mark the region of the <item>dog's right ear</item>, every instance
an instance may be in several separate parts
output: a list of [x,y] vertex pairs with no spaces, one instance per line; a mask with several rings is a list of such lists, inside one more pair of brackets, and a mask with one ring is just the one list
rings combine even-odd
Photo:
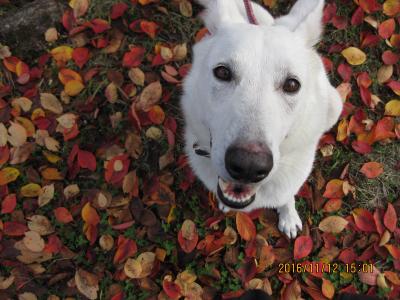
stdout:
[[[200,4],[206,8],[204,12],[202,12],[201,16],[208,30],[212,33],[216,31],[221,24],[228,23],[249,23],[249,22],[243,0],[195,0]],[[254,13],[255,17],[260,25],[272,25],[274,22],[274,18],[261,6],[257,4],[252,2],[252,6]]]

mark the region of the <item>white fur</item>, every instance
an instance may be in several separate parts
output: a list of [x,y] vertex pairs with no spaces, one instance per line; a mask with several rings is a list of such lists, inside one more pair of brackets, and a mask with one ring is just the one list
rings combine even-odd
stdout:
[[[288,15],[274,20],[269,13],[260,6],[253,4],[256,16],[261,25],[252,25],[248,23],[242,0],[200,0],[206,7],[203,17],[206,25],[212,33],[193,47],[194,56],[192,69],[185,80],[182,106],[186,123],[185,134],[186,152],[195,173],[210,191],[217,192],[218,177],[233,181],[225,169],[224,158],[227,148],[239,137],[266,143],[272,151],[275,165],[268,177],[259,183],[255,201],[243,211],[250,211],[261,207],[277,208],[280,215],[279,228],[291,238],[295,237],[302,224],[295,207],[294,196],[311,172],[316,148],[321,135],[336,123],[342,109],[342,102],[339,95],[329,82],[321,60],[313,46],[317,42],[322,31],[321,19],[324,0],[299,0]],[[213,77],[213,70],[219,63],[226,63],[230,65],[236,76],[234,81],[229,83],[219,81]],[[297,76],[303,86],[297,95],[291,96],[284,93],[280,88],[288,74]],[[211,159],[195,155],[192,146],[196,142],[204,148],[210,146],[210,133],[212,137]],[[220,208],[225,211],[231,210],[220,203]]]

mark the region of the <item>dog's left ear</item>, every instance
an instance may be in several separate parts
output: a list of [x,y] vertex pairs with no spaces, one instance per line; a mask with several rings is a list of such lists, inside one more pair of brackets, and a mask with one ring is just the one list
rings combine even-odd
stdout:
[[289,14],[280,18],[276,19],[276,25],[280,25],[288,27],[291,30],[297,33],[306,39],[308,45],[313,46],[318,43],[323,30],[322,21],[324,2],[324,0],[298,0],[291,10]]

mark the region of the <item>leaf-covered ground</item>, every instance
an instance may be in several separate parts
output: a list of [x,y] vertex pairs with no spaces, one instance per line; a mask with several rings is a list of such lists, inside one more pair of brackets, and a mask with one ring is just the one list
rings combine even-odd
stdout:
[[[400,0],[329,0],[324,12],[324,22],[327,28],[319,49],[333,84],[338,88],[346,105],[338,126],[322,138],[313,173],[298,195],[297,203],[305,228],[296,241],[289,241],[277,231],[276,214],[272,210],[223,215],[216,209],[215,200],[194,177],[182,152],[182,120],[179,107],[180,85],[190,67],[191,45],[206,33],[196,16],[201,8],[186,0],[161,1],[153,0],[72,0],[58,25],[42,35],[49,51],[22,56],[14,45],[0,45],[0,299],[212,299],[218,296],[228,299],[250,288],[261,288],[278,299],[331,299],[341,291],[374,294],[392,299],[400,299],[400,233],[397,216],[400,212],[400,66]],[[294,1],[264,0],[275,16],[286,12]],[[0,1],[0,15],[11,14],[17,7],[7,1]]]

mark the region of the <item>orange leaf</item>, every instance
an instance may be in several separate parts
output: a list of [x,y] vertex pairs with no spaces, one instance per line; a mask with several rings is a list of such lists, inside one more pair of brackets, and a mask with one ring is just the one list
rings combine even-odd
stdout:
[[334,296],[335,292],[335,288],[331,281],[327,279],[323,278],[322,279],[322,291],[323,295],[329,299],[332,299]]
[[328,198],[341,198],[344,196],[343,187],[343,181],[338,179],[334,179],[330,181],[329,181],[324,192],[323,197]]
[[58,222],[65,224],[73,221],[73,218],[70,212],[64,207],[59,207],[54,210],[55,216]]
[[8,70],[13,73],[16,73],[17,64],[20,62],[20,59],[14,56],[12,56],[4,58],[3,63],[4,65],[7,69]]
[[84,233],[86,237],[90,243],[90,245],[93,245],[96,241],[98,233],[98,231],[97,226],[86,223],[84,223],[83,230]]
[[310,236],[299,236],[301,237],[296,238],[294,246],[294,259],[297,260],[301,259],[308,256],[311,252],[313,248],[313,242]]
[[133,256],[137,251],[137,247],[136,242],[121,235],[118,237],[117,248],[116,252],[114,256],[113,262],[115,265],[125,261],[128,258]]
[[65,93],[70,96],[76,96],[81,93],[81,92],[84,88],[83,82],[75,80],[70,80],[72,81],[68,81],[65,86]]
[[248,214],[241,212],[237,212],[236,217],[236,226],[239,234],[244,240],[249,241],[255,238],[256,236],[256,228],[252,220],[248,215]]
[[383,167],[380,163],[376,162],[368,162],[363,165],[360,171],[368,178],[371,179],[375,178],[382,174],[384,172]]
[[323,207],[324,212],[330,213],[335,212],[341,209],[342,205],[342,199],[332,198],[325,203],[324,208]]
[[378,29],[379,33],[379,34],[382,38],[387,39],[394,33],[395,29],[395,21],[392,17],[391,19],[386,20],[380,24]]
[[72,80],[83,82],[81,75],[74,71],[73,70],[64,68],[65,69],[61,69],[58,74],[59,79],[63,85],[65,85],[70,81],[74,81]]
[[5,185],[16,180],[19,176],[20,174],[19,170],[14,168],[9,167],[3,168],[5,169],[0,170],[0,185]]
[[155,22],[147,21],[146,22],[145,20],[140,22],[140,27],[143,32],[144,32],[153,39],[155,38],[157,31],[159,27]]
[[398,0],[386,0],[383,5],[383,13],[389,16],[394,16],[400,13],[400,1]]
[[383,246],[386,247],[389,252],[393,257],[394,258],[397,260],[399,260],[400,258],[400,249],[397,247],[393,245],[387,244]]
[[153,122],[153,124],[160,125],[164,122],[165,118],[165,114],[163,110],[159,105],[156,105],[152,107],[148,113],[149,120]]
[[91,206],[90,202],[86,203],[82,210],[81,216],[82,214],[82,219],[87,223],[91,225],[95,226],[100,222],[100,218],[96,210],[96,209]]
[[41,175],[42,175],[44,179],[49,180],[63,180],[64,178],[64,176],[55,168],[45,168],[45,169],[41,171]]

